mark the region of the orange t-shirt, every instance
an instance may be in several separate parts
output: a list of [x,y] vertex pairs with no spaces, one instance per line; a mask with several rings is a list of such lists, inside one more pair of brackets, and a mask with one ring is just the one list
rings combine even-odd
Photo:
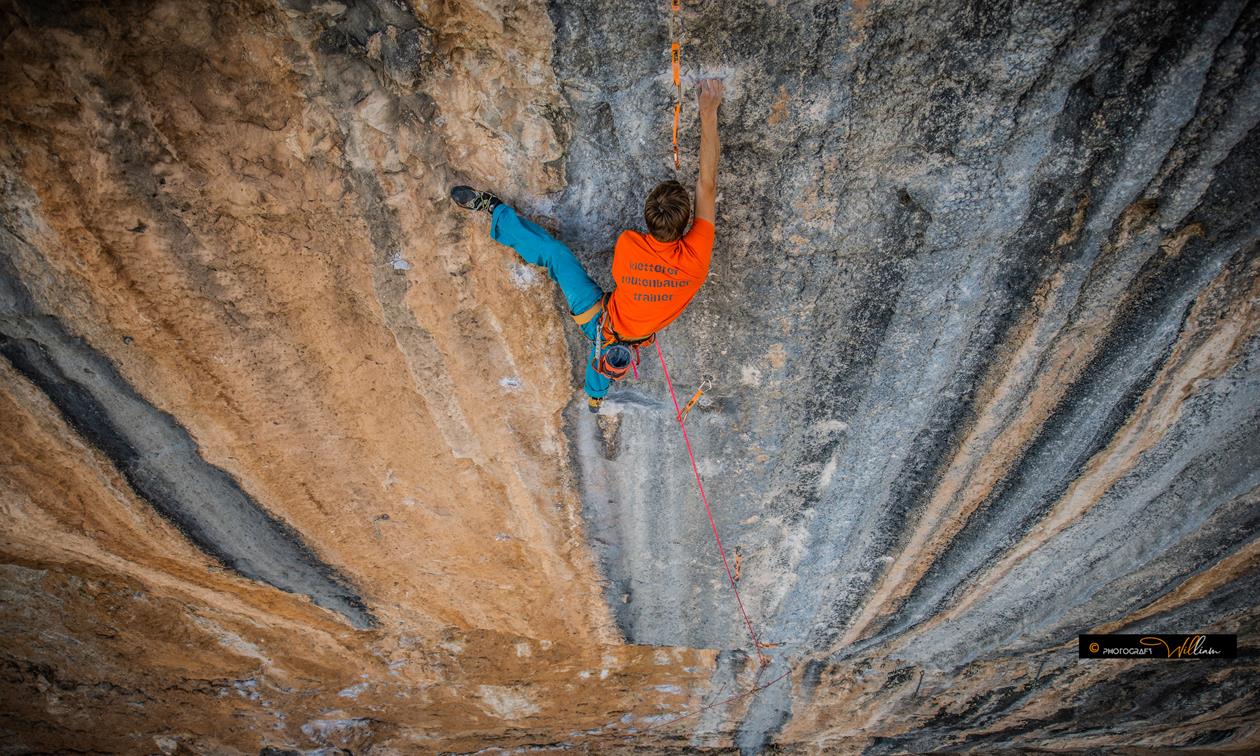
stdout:
[[659,242],[648,234],[628,230],[623,232],[616,243],[612,265],[612,275],[615,287],[609,298],[607,308],[608,322],[621,338],[640,339],[661,330],[680,315],[700,288],[709,271],[715,231],[713,223],[697,217],[688,233],[679,240],[672,242]]

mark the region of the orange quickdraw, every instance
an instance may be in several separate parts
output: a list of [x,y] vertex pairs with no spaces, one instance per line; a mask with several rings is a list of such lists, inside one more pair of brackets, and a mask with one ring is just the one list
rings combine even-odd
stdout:
[[671,0],[671,20],[670,25],[671,47],[671,59],[673,82],[676,89],[676,100],[674,106],[672,140],[675,166],[676,170],[680,169],[681,165],[678,135],[682,101],[681,74],[681,47],[678,37],[679,16],[681,9],[681,0]]
[[706,389],[706,385],[710,390],[712,387],[712,382],[706,378],[702,383],[695,393],[685,406],[681,413],[681,420],[685,421],[689,413],[701,397]]

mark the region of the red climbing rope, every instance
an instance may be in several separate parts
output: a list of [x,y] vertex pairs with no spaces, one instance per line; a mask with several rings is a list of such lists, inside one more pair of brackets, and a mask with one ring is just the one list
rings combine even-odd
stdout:
[[703,485],[694,454],[685,426],[682,412],[671,381],[658,337],[656,344],[663,372],[676,412],[676,418],[680,427],[696,480],[701,499],[708,517],[721,559],[725,569],[748,632],[753,642],[753,646],[761,666],[766,666],[770,661],[761,651],[762,646],[743,604],[734,576],[729,565]]
[[[762,644],[755,631],[738,590],[736,579],[730,568],[704,488],[695,457],[685,425],[684,411],[679,405],[664,357],[659,337],[656,344],[663,372],[694,473],[699,491],[719,553],[755,651],[762,669],[771,662],[760,649],[772,647],[778,644]],[[757,694],[791,675],[794,669],[790,666],[785,671],[762,685],[755,686],[749,690],[703,706],[696,710],[646,727],[641,731],[649,731],[662,726],[674,724],[712,709]],[[700,390],[688,405],[688,411],[699,398]]]

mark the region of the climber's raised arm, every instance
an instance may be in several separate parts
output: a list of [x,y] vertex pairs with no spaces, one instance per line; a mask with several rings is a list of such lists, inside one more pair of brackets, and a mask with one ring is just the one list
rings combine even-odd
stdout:
[[714,224],[717,190],[717,169],[719,153],[719,145],[717,125],[717,112],[723,97],[724,85],[719,79],[708,79],[699,82],[699,106],[701,127],[699,173],[696,194],[696,204],[695,215]]

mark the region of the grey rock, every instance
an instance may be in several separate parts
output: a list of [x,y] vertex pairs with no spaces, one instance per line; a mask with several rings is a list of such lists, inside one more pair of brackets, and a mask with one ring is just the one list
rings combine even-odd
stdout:
[[[1174,389],[1166,370],[1217,327],[1198,318],[1240,319],[1257,273],[1260,75],[1255,59],[1260,11],[1255,3],[953,3],[700,2],[684,4],[684,76],[725,78],[717,244],[711,277],[689,310],[661,338],[679,394],[687,397],[707,374],[714,378],[713,407],[687,421],[724,540],[745,554],[740,590],[765,639],[786,644],[775,654],[793,664],[838,665],[894,653],[922,669],[960,669],[973,661],[1047,652],[1090,627],[1129,616],[1255,537],[1260,462],[1260,342],[1249,319],[1235,354],[1163,410],[1169,429],[1143,435],[1151,440],[1070,524],[1000,575],[991,570],[1029,541],[1094,465],[1124,456],[1119,440],[1146,400]],[[630,389],[635,396],[666,397],[666,409],[622,413],[618,455],[599,454],[598,431],[574,415],[588,524],[608,582],[608,602],[626,638],[643,643],[745,648],[750,644],[714,548],[658,368]],[[693,88],[688,85],[681,172],[674,172],[669,141],[668,6],[555,2],[555,64],[570,107],[569,185],[560,205],[570,240],[592,271],[607,271],[611,241],[622,228],[639,228],[642,198],[661,179],[694,182],[697,138]],[[1252,580],[1132,628],[1199,630],[1256,611]],[[979,501],[939,551],[908,553],[911,535],[959,477]],[[1056,721],[1032,722],[1026,731],[959,741],[960,733],[984,721],[979,708],[974,719],[941,722],[877,752],[999,745],[1054,729]],[[759,695],[742,718],[737,742],[746,753],[763,748],[802,701],[786,686]],[[1071,694],[1065,703],[1121,732],[1140,725],[1117,680],[1114,690]],[[1195,685],[1188,710],[1210,706],[1201,667],[1140,671],[1152,697]],[[926,567],[901,601],[875,593],[898,557]],[[845,638],[870,602],[885,602],[855,638]],[[976,451],[1007,431],[1020,448]],[[1058,382],[1054,376],[1075,348],[1087,355]],[[933,621],[965,598],[970,608],[946,625]],[[991,456],[1001,473],[990,483],[975,473]]]

